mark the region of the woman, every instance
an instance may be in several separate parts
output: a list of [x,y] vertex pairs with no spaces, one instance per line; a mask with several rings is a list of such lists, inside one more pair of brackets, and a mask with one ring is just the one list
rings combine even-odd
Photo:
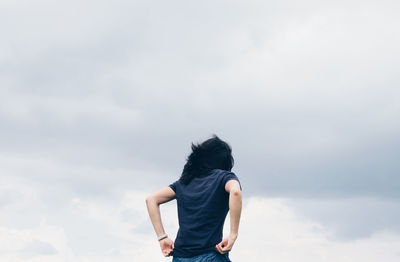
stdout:
[[[237,238],[242,204],[241,187],[238,177],[231,171],[234,162],[229,145],[214,135],[213,137],[197,145],[192,144],[192,151],[187,160],[180,178],[175,182],[148,197],[146,202],[150,218],[160,243],[161,250],[164,256],[173,255],[173,262],[230,261],[228,253],[232,248]],[[159,205],[177,198],[179,229],[174,243],[165,232],[161,220]],[[225,219],[228,211],[230,211],[230,235],[222,240],[222,232]]]

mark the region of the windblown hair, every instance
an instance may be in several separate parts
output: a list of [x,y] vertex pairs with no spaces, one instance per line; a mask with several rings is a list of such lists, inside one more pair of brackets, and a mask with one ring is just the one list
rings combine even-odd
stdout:
[[196,177],[207,175],[210,170],[216,169],[220,169],[224,170],[231,171],[234,164],[234,159],[232,155],[232,151],[231,147],[217,136],[213,134],[212,138],[209,139],[200,144],[194,144],[192,143],[191,147],[192,151],[188,157],[183,169],[182,174],[179,181],[184,184],[189,184],[192,179]]

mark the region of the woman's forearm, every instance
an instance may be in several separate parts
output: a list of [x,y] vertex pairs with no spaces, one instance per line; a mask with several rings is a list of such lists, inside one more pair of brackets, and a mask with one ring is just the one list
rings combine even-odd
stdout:
[[165,233],[161,218],[159,205],[167,202],[170,201],[176,197],[175,192],[169,187],[165,187],[146,198],[146,203],[149,215],[155,231],[158,237],[165,234]]
[[159,205],[156,200],[152,197],[151,196],[147,198],[146,199],[146,203],[149,215],[155,231],[158,237],[166,233],[165,232],[162,222],[161,218]]
[[230,220],[230,236],[236,239],[238,235],[239,224],[240,220],[242,205],[242,196],[240,188],[236,187],[235,187],[231,189],[229,197]]

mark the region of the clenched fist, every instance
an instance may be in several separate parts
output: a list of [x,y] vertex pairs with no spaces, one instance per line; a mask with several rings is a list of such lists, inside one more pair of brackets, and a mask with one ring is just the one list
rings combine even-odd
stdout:
[[160,244],[161,250],[164,256],[166,257],[170,256],[173,251],[174,246],[174,242],[170,239],[169,238],[165,238],[160,241]]

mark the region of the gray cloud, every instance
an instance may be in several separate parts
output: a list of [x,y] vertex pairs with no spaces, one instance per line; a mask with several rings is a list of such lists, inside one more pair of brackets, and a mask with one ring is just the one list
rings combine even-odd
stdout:
[[303,217],[310,218],[325,226],[333,231],[332,237],[337,241],[358,238],[367,238],[380,231],[387,232],[400,232],[400,228],[397,220],[400,215],[399,202],[373,198],[356,198],[332,199],[293,199],[289,202],[289,206],[294,207],[295,213]]
[[[398,4],[391,1],[358,1],[327,3],[286,1],[266,2],[252,1],[228,3],[218,1],[197,3],[195,7],[189,2],[114,1],[112,5],[108,2],[78,1],[60,2],[57,6],[45,1],[6,4],[0,19],[0,27],[7,41],[0,42],[0,181],[13,189],[32,189],[34,200],[15,205],[17,195],[1,194],[0,204],[16,215],[26,204],[33,205],[27,212],[34,222],[1,217],[2,224],[23,227],[39,222],[42,214],[50,214],[55,224],[65,222],[53,212],[69,213],[66,207],[74,197],[116,200],[124,190],[139,189],[154,190],[178,178],[192,141],[198,142],[215,132],[232,144],[236,160],[235,172],[239,175],[246,194],[299,198],[323,199],[372,198],[398,202],[400,185],[398,156],[400,139],[398,74],[400,37],[394,33],[400,22],[396,10]],[[352,231],[340,216],[330,220],[319,214],[320,208],[304,213],[337,229],[340,235],[363,236],[377,230],[396,228],[399,215],[390,208],[379,208],[375,206],[385,219],[379,223],[369,220]],[[79,243],[79,233],[67,226],[69,236]],[[354,220],[369,210],[353,214]],[[96,225],[88,231],[93,232],[102,226]],[[350,201],[350,206],[358,206],[360,202]],[[89,246],[81,254],[92,252]],[[86,227],[88,223],[82,222],[78,227]]]

